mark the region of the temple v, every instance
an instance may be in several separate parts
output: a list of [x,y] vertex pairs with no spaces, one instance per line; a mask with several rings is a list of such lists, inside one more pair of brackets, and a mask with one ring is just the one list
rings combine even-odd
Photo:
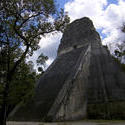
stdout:
[[35,94],[34,98],[25,106],[17,106],[11,113],[9,117],[10,120],[19,121],[60,121],[71,120],[94,119],[125,119],[125,74],[117,63],[112,57],[109,52],[106,48],[102,46],[100,36],[96,31],[91,20],[85,16],[84,18],[76,20],[69,25],[65,31],[61,40],[61,44],[59,45],[57,58],[55,60],[47,70],[41,77],[36,87]]

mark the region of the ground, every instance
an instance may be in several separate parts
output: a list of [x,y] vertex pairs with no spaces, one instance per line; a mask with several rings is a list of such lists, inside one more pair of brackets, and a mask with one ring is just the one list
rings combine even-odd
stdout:
[[66,122],[62,122],[48,123],[33,122],[7,122],[7,125],[125,125],[125,121],[102,121],[98,120],[100,121],[80,121]]

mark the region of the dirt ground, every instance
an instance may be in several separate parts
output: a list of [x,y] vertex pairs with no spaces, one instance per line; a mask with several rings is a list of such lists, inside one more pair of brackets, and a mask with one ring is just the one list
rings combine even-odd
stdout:
[[7,122],[7,125],[125,125],[125,121],[78,121],[76,122],[62,122],[48,123],[33,122]]

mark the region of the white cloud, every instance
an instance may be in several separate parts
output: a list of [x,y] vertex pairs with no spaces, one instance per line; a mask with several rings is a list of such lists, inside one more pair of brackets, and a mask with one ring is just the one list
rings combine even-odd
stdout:
[[79,18],[87,16],[88,17],[92,20],[96,29],[100,29],[102,30],[101,35],[102,35],[101,37],[102,39],[104,34],[106,36],[102,41],[103,44],[105,44],[109,45],[112,53],[114,49],[115,48],[117,43],[121,43],[121,42],[125,41],[125,34],[121,32],[121,28],[124,21],[125,23],[125,8],[124,10],[125,5],[125,1],[123,0],[116,1],[119,3],[117,4],[108,4],[108,1],[106,0],[74,0],[65,4],[65,11],[67,11],[72,21]]
[[119,44],[125,41],[125,35],[122,31],[121,33],[121,28],[123,24],[125,21],[125,9],[124,11],[123,6],[125,6],[125,1],[121,1],[121,0],[118,3],[118,5],[112,4],[109,5],[104,12],[105,21],[108,22],[109,25],[103,26],[104,30],[101,32],[106,34],[106,38],[103,41],[103,43],[110,45],[110,47],[111,53],[117,46],[117,44]]
[[[75,0],[70,2],[69,2],[65,4],[65,11],[68,12],[69,16],[70,16],[71,20],[72,21],[79,18],[86,16],[92,18],[90,19],[94,20],[95,25],[97,26],[99,25],[99,20],[96,19],[100,19],[100,16],[102,19],[103,10],[104,6],[108,5],[107,4],[107,1],[105,0]],[[96,23],[97,21],[98,23]]]

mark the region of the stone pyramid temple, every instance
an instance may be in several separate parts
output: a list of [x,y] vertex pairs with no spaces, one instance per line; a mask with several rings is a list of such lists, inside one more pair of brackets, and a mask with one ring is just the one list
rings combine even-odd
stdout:
[[51,65],[41,77],[36,87],[35,94],[34,98],[25,106],[18,106],[11,112],[9,120],[20,121],[60,121],[71,120],[94,119],[125,119],[125,74],[118,63],[114,59],[110,54],[106,47],[102,47],[100,36],[96,31],[91,20],[85,16],[84,18],[76,20],[67,26],[67,28],[64,33],[59,46],[58,51],[57,57]]

